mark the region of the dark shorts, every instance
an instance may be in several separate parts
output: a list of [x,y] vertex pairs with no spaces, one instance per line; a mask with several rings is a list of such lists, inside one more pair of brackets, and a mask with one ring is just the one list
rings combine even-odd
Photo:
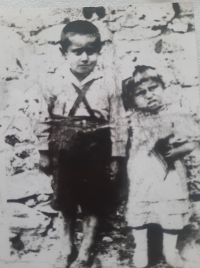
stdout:
[[96,129],[91,127],[83,128],[76,126],[62,125],[58,125],[52,126],[52,130],[50,136],[49,147],[53,170],[53,181],[52,185],[54,192],[54,196],[53,205],[59,210],[74,210],[79,204],[84,212],[96,213],[105,212],[113,202],[114,196],[113,182],[110,178],[109,170],[109,166],[111,159],[111,150],[110,129],[108,128]]

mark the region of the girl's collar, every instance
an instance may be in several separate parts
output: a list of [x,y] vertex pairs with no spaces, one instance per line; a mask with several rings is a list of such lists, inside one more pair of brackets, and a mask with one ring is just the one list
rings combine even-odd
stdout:
[[140,110],[136,108],[134,110],[135,112],[141,115],[141,114],[145,116],[148,116],[157,115],[162,111],[165,109],[166,105],[161,105],[163,106],[157,107],[159,108],[153,111],[150,111]]

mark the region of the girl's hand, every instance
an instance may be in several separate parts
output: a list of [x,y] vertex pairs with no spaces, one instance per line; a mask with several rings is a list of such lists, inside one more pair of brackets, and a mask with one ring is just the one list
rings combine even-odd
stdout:
[[172,147],[168,149],[164,155],[164,158],[172,158],[177,159],[177,158],[185,156],[187,154],[188,154],[194,150],[198,145],[198,143],[196,142],[189,142],[191,143],[187,142],[189,143],[185,143],[175,148]]
[[178,148],[168,148],[170,149],[166,151],[164,155],[164,158],[168,158],[166,159],[170,158],[174,158],[178,157],[179,153],[179,152]]

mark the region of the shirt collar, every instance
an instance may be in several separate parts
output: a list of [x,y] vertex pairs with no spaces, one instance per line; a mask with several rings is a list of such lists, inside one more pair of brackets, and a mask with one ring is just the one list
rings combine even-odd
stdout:
[[99,79],[99,78],[103,77],[103,75],[102,71],[99,71],[97,65],[94,69],[87,77],[80,82],[76,77],[71,71],[69,65],[66,63],[65,63],[59,68],[60,70],[61,75],[69,81],[74,84],[78,87],[85,85],[88,82],[94,79],[95,80]]

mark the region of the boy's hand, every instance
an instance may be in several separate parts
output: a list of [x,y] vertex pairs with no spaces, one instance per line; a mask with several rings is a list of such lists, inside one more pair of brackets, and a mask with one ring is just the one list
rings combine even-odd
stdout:
[[118,175],[119,169],[119,161],[116,159],[112,159],[112,160],[109,167],[109,171],[111,179],[111,180],[115,180],[116,178],[117,173]]
[[50,173],[46,171],[49,170],[50,166],[50,160],[49,156],[48,151],[39,151],[40,153],[39,166],[40,170],[41,170],[46,173]]

